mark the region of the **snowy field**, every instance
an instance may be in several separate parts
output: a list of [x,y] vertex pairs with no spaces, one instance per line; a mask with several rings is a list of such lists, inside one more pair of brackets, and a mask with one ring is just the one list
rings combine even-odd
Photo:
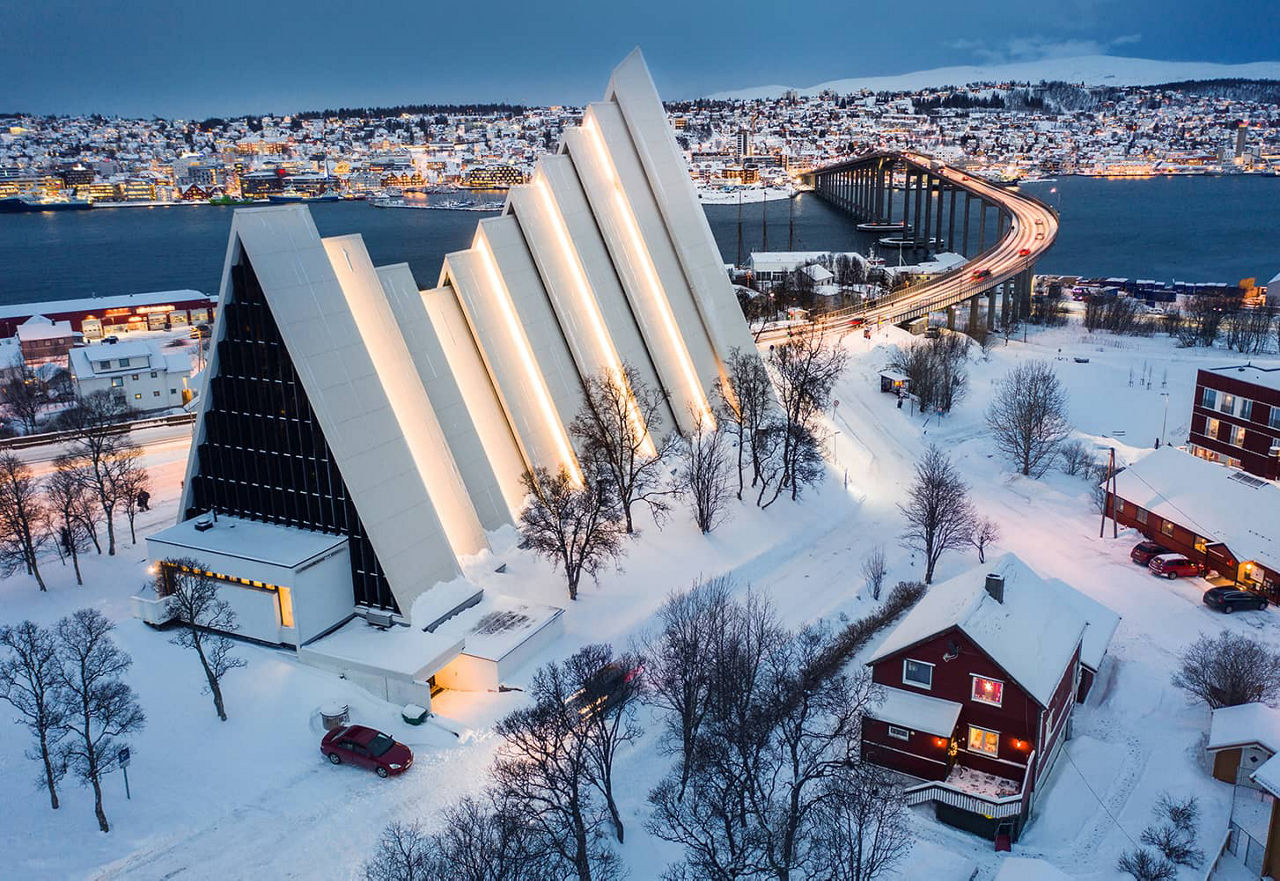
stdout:
[[[894,328],[848,339],[852,362],[836,393],[831,477],[798,505],[782,499],[764,513],[745,503],[709,537],[699,536],[683,509],[661,530],[648,526],[618,572],[609,571],[574,604],[567,604],[561,579],[544,563],[514,549],[514,533],[495,537],[496,552],[468,564],[471,577],[485,588],[567,606],[565,637],[541,660],[568,655],[583,643],[609,640],[622,647],[643,635],[664,595],[701,577],[727,572],[774,597],[787,624],[865,615],[873,601],[860,595],[862,557],[878,543],[886,547],[890,582],[919,577],[923,566],[896,542],[903,523],[896,507],[920,452],[930,441],[948,449],[969,482],[978,511],[998,521],[1003,537],[993,552],[1013,551],[1042,574],[1059,577],[1110,606],[1123,618],[1088,704],[1077,708],[1073,734],[1014,856],[1041,858],[1076,879],[1118,879],[1114,860],[1140,836],[1160,792],[1201,797],[1201,848],[1216,853],[1230,808],[1231,787],[1211,779],[1199,755],[1210,716],[1168,683],[1179,650],[1200,633],[1234,628],[1280,648],[1280,611],[1220,616],[1200,604],[1201,582],[1156,580],[1127,559],[1133,533],[1101,539],[1087,483],[1054,471],[1038,482],[1015,476],[994,456],[981,419],[991,384],[1020,360],[1052,359],[1070,395],[1072,421],[1083,438],[1115,445],[1121,462],[1138,457],[1159,436],[1168,392],[1167,439],[1181,443],[1187,435],[1195,370],[1244,360],[1232,353],[1176,349],[1171,341],[1089,336],[1076,324],[995,346],[986,362],[974,347],[968,393],[950,417],[922,419],[878,391],[877,373],[904,334]],[[193,655],[129,616],[128,596],[145,580],[145,547],[128,544],[127,527],[120,555],[84,559],[85,587],[76,587],[70,569],[46,560],[47,595],[22,575],[0,581],[0,620],[51,623],[76,608],[92,605],[117,622],[116,640],[135,658],[127,679],[139,693],[149,724],[134,741],[128,802],[118,772],[103,783],[111,834],[98,833],[90,793],[65,780],[62,809],[54,813],[33,783],[38,765],[24,758],[25,730],[0,724],[0,792],[5,793],[0,838],[3,878],[354,878],[384,824],[393,819],[432,819],[442,806],[481,787],[497,741],[491,724],[522,700],[521,693],[442,695],[433,724],[414,729],[400,723],[397,709],[322,671],[299,665],[288,653],[255,646],[240,647],[250,666],[229,674],[224,685],[230,721],[218,722]],[[350,704],[354,720],[386,729],[413,747],[418,758],[410,774],[386,781],[351,767],[331,767],[320,757],[318,707],[334,698]],[[654,879],[679,851],[645,833],[646,795],[670,762],[657,751],[655,723],[622,757],[615,774],[628,835],[620,851],[634,879]],[[913,809],[919,839],[898,877],[961,881],[993,878],[1002,863],[990,843],[937,823],[926,807]],[[153,511],[139,516],[142,535],[174,521],[187,441],[157,434],[146,455],[155,483]],[[941,559],[939,581],[976,564],[975,554],[952,552]]]

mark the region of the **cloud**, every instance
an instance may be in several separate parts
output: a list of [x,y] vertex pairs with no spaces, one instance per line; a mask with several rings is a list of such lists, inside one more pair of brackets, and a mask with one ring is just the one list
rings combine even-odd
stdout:
[[1136,44],[1142,40],[1141,34],[1128,34],[1106,40],[1086,39],[1052,39],[1037,35],[1011,38],[1001,44],[993,45],[984,41],[968,39],[957,39],[946,44],[950,48],[972,53],[980,62],[991,64],[1093,55],[1105,55],[1117,47]]

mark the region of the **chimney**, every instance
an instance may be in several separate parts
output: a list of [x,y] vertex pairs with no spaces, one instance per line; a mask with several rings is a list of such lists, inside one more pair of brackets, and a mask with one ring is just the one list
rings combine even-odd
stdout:
[[986,592],[999,603],[1003,604],[1004,594],[1005,580],[1003,576],[995,573],[990,573],[986,575],[985,586]]

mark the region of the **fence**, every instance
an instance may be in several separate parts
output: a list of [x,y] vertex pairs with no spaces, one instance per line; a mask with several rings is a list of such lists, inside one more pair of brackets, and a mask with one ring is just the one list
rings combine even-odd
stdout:
[[[0,450],[17,450],[58,443],[75,439],[79,434],[74,431],[60,431],[0,439]],[[136,430],[194,423],[196,417],[193,412],[123,422],[108,429],[110,433],[120,434],[129,433]]]

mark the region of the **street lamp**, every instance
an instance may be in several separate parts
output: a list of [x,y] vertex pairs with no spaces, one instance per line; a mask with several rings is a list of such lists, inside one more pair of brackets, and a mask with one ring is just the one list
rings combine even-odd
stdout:
[[1167,423],[1167,416],[1169,400],[1170,396],[1168,392],[1162,392],[1161,396],[1164,400],[1164,410],[1162,420],[1162,428],[1160,438],[1160,444],[1162,447],[1165,443],[1165,438]]

